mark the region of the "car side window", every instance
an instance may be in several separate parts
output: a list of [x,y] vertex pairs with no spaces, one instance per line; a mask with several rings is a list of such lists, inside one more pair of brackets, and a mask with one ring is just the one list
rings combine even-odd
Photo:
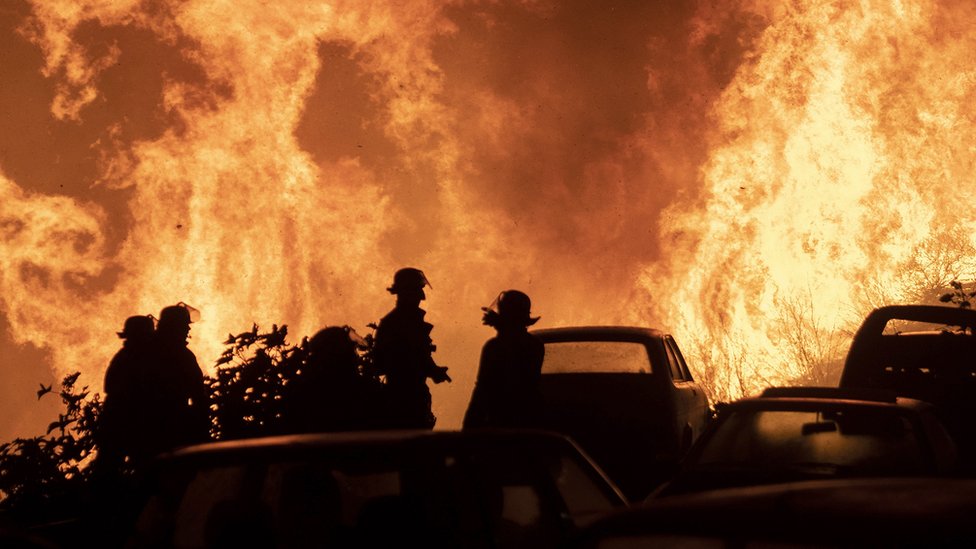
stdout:
[[615,502],[608,497],[598,484],[594,482],[590,476],[577,461],[567,456],[559,456],[558,460],[550,459],[550,473],[571,517],[578,524],[588,522],[604,513],[608,512],[615,507]]
[[695,381],[689,370],[681,352],[675,341],[671,336],[666,336],[666,343],[671,349],[676,359],[678,365],[682,372],[682,379],[689,381]]
[[673,381],[682,381],[684,378],[680,367],[671,345],[669,341],[665,339],[664,344],[672,378]]
[[502,547],[549,547],[564,539],[571,525],[566,504],[554,485],[554,480],[534,457],[488,450],[471,456],[469,463],[478,494],[478,500],[483,503],[485,521],[497,546]]
[[264,472],[264,466],[235,465],[201,470],[186,488],[175,514],[172,545],[176,547],[189,547],[223,545],[237,539],[247,539],[256,544],[262,544],[273,539],[273,527],[270,510],[261,501],[260,495]]

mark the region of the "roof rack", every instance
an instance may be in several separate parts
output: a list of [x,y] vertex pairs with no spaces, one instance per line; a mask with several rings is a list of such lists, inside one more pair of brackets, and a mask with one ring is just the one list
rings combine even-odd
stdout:
[[769,387],[761,393],[760,398],[823,398],[885,402],[895,403],[897,396],[895,392],[883,389],[864,388],[812,387]]

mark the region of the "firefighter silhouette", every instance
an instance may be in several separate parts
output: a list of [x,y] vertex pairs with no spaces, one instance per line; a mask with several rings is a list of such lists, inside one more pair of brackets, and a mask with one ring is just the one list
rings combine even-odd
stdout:
[[538,321],[538,317],[531,317],[531,300],[525,293],[517,290],[508,290],[500,293],[491,306],[484,308],[483,323],[496,329],[497,335],[485,343],[482,350],[476,383],[463,424],[464,429],[491,427],[536,427],[541,425],[543,405],[540,383],[542,365],[544,357],[544,345],[526,329]]
[[427,297],[423,289],[430,285],[423,272],[415,268],[404,268],[395,273],[393,284],[387,290],[396,296],[396,306],[379,323],[376,329],[373,356],[374,367],[378,373],[385,376],[385,404],[388,414],[387,426],[394,428],[409,428],[432,429],[436,420],[431,410],[431,397],[427,382],[428,377],[436,383],[451,381],[446,367],[438,366],[431,357],[436,348],[432,343],[431,334],[433,325],[425,321],[426,312],[418,306]]
[[148,438],[152,435],[145,430],[146,411],[143,402],[144,394],[152,388],[147,386],[144,379],[154,354],[152,349],[155,328],[153,317],[146,315],[127,317],[122,331],[116,333],[123,341],[122,347],[113,357],[106,371],[104,382],[105,403],[101,414],[97,433],[98,455],[94,465],[96,471],[108,475],[113,475],[123,470],[126,456],[141,456],[146,452],[142,449],[150,445]]
[[150,377],[155,384],[156,389],[151,397],[155,412],[153,420],[157,437],[156,451],[166,450],[179,446],[201,442],[209,438],[209,400],[202,372],[192,351],[187,348],[187,340],[196,310],[181,303],[162,309],[155,334],[154,345],[155,356],[152,362],[153,370]]
[[193,315],[196,310],[182,303],[162,309],[154,332],[152,317],[130,317],[119,336],[125,339],[123,347],[112,360],[105,377],[106,405],[101,430],[100,459],[106,465],[128,458],[128,468],[138,469],[158,453],[177,447],[207,440],[209,431],[209,401],[202,373],[192,352],[186,347]]

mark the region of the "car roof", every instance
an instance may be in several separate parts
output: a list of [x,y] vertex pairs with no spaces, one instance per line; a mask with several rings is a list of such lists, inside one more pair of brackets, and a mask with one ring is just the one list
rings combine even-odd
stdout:
[[[177,449],[157,457],[153,469],[156,474],[173,465],[177,468],[222,465],[233,463],[298,460],[307,459],[310,455],[325,456],[342,459],[351,457],[358,461],[396,456],[398,450],[426,452],[430,450],[447,452],[468,449],[489,449],[509,453],[515,458],[524,458],[540,447],[563,451],[562,455],[574,457],[603,482],[602,488],[618,502],[625,503],[626,499],[620,490],[593,459],[569,437],[555,432],[539,429],[487,428],[466,431],[396,430],[298,434],[205,443]],[[515,449],[519,445],[530,446],[529,450],[521,457]]]
[[855,407],[866,408],[906,410],[916,412],[933,408],[931,404],[920,400],[899,396],[891,400],[863,399],[848,397],[805,396],[776,396],[746,397],[726,404],[722,406],[721,412],[744,410],[779,410],[800,409],[809,410],[821,407],[837,408],[842,407],[851,408]]
[[897,395],[894,391],[884,389],[866,388],[851,388],[808,386],[792,386],[788,387],[768,387],[761,393],[760,398],[806,398],[829,399],[862,400],[896,403]]
[[976,541],[976,523],[970,519],[976,511],[976,479],[935,478],[925,477],[821,480],[724,489],[649,500],[644,506],[613,513],[593,524],[583,536],[619,535],[678,534],[700,537],[719,536],[752,539],[826,540],[848,544],[855,540],[874,539],[876,546],[881,537],[897,540],[904,536],[956,535]]
[[181,448],[161,456],[161,461],[180,460],[232,455],[248,456],[278,455],[284,452],[288,453],[335,449],[395,448],[399,446],[420,444],[434,447],[471,444],[490,444],[502,446],[508,444],[537,444],[570,446],[580,450],[573,441],[562,435],[550,431],[527,429],[484,429],[468,431],[399,430],[301,434],[212,442]]
[[643,341],[649,338],[659,339],[665,336],[665,332],[653,328],[632,326],[571,326],[567,327],[561,327],[531,330],[532,334],[538,337],[544,342],[575,341]]
[[889,321],[894,319],[973,328],[976,329],[976,310],[938,305],[891,305],[878,308],[869,313],[863,322],[861,330],[869,332],[880,332]]

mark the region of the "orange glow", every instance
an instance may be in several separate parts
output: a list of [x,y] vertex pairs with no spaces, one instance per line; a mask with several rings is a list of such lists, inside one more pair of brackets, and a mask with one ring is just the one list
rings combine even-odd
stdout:
[[[704,348],[718,368],[717,378],[732,377],[716,392],[733,397],[760,389],[765,384],[817,379],[809,369],[836,367],[846,352],[848,336],[870,308],[889,303],[931,299],[954,278],[973,275],[973,228],[976,217],[969,210],[973,155],[971,143],[973,78],[969,49],[974,44],[966,7],[942,9],[932,2],[869,2],[860,4],[801,2],[771,10],[753,57],[741,66],[715,106],[714,145],[700,175],[705,188],[698,203],[675,204],[664,237],[693,252],[672,255],[667,266],[655,265],[645,274],[645,286],[671,298],[659,306],[686,340]],[[803,334],[823,347],[819,356],[797,359],[796,339]]]
[[80,369],[96,388],[118,341],[114,335],[127,315],[152,313],[181,300],[202,310],[190,342],[202,365],[212,365],[227,334],[258,324],[288,324],[295,340],[328,324],[350,324],[362,332],[393,305],[385,289],[398,266],[420,266],[434,283],[427,304],[439,361],[450,367],[454,383],[434,387],[435,410],[445,428],[458,425],[474,379],[479,347],[492,333],[480,324],[481,310],[502,289],[519,288],[531,295],[542,326],[629,323],[670,328],[718,399],[754,391],[765,383],[827,379],[846,349],[846,334],[873,305],[924,298],[953,277],[973,275],[973,103],[973,9],[966,2],[753,2],[621,8],[553,3],[330,2],[71,0],[18,2],[5,13],[11,34],[3,44],[18,48],[16,76],[34,88],[5,99],[9,135],[0,146],[0,306],[12,342],[43,347],[58,375]]

